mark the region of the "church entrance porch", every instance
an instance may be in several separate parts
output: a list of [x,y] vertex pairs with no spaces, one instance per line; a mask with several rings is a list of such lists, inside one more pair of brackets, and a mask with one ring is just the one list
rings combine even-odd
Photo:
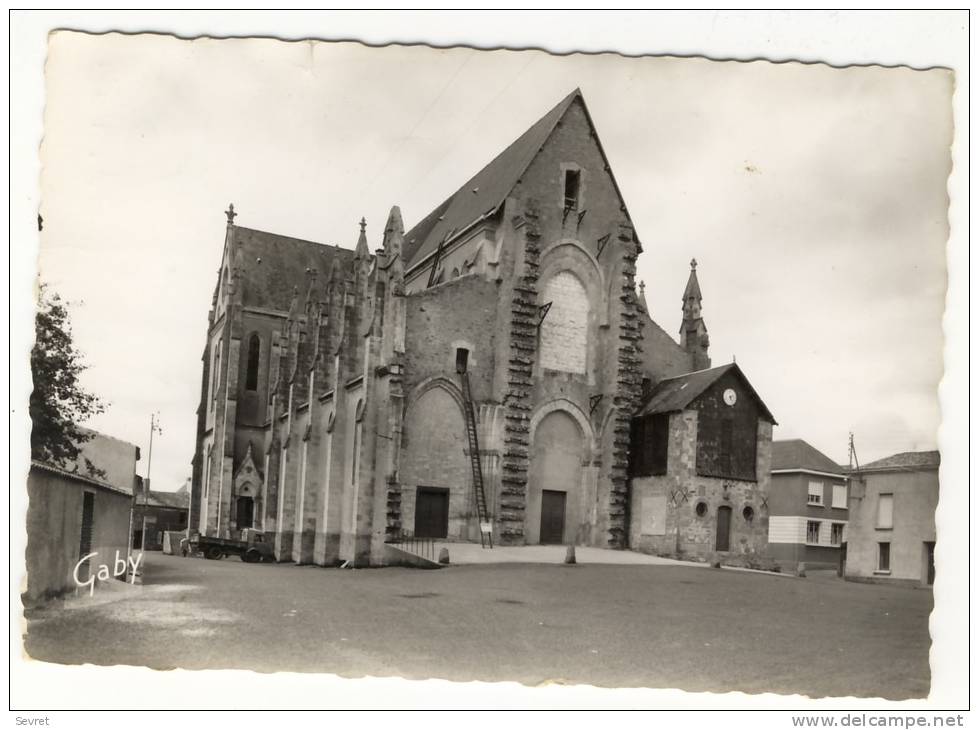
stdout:
[[549,490],[542,490],[540,537],[540,544],[560,544],[564,542],[564,530],[567,493]]

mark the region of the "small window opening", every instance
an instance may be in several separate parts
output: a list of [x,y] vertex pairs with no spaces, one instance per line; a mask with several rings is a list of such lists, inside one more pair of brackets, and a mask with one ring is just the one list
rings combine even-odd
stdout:
[[461,374],[467,371],[468,364],[469,350],[465,348],[456,348],[456,372]]
[[745,506],[742,513],[745,521],[749,523],[753,522],[754,514],[754,509],[750,506]]
[[706,502],[698,502],[695,508],[695,512],[698,517],[705,517],[707,513],[708,509]]
[[580,170],[566,170],[564,184],[564,205],[565,209],[575,210],[578,209],[580,188]]

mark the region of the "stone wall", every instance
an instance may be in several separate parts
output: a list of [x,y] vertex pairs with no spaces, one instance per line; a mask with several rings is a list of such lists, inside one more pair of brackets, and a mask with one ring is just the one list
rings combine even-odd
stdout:
[[496,364],[497,323],[496,312],[500,286],[477,275],[467,275],[406,297],[405,368],[404,388],[411,398],[412,390],[431,377],[446,377],[459,384],[455,364],[456,348],[469,349],[467,371],[469,375],[473,399],[477,402],[492,400],[492,379]]
[[475,536],[475,505],[472,484],[472,473],[468,456],[468,442],[459,391],[450,384],[432,386],[408,405],[402,437],[400,465],[400,480],[402,487],[401,511],[404,528],[410,532],[415,532],[415,497],[419,487],[445,488],[449,490],[448,538],[453,539],[468,539]]
[[[725,506],[731,510],[729,548],[726,555],[765,555],[767,551],[768,511],[766,506],[770,481],[771,443],[771,423],[759,421],[756,427],[757,448],[755,452],[760,478],[756,481],[715,478],[698,474],[696,469],[698,444],[697,436],[699,413],[694,409],[671,414],[667,475],[632,479],[630,534],[630,548],[655,554],[687,556],[705,560],[716,551],[718,509]],[[745,513],[750,508],[750,520]]]

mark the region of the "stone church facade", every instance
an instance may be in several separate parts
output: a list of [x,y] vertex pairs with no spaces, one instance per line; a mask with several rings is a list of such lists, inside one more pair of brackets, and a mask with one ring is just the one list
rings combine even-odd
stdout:
[[[221,268],[214,295],[203,357],[190,524],[206,535],[235,536],[244,528],[262,529],[273,542],[277,559],[321,565],[379,565],[385,563],[385,545],[403,532],[451,540],[493,539],[497,544],[564,543],[614,548],[645,547],[633,538],[636,509],[630,464],[637,446],[633,421],[661,381],[709,367],[708,342],[695,270],[684,294],[684,321],[679,344],[650,319],[641,288],[635,288],[635,264],[642,247],[580,91],[574,91],[407,233],[398,208],[393,207],[372,253],[364,220],[353,248],[324,245],[240,227],[230,207]],[[770,439],[770,427],[757,429],[758,439]]]

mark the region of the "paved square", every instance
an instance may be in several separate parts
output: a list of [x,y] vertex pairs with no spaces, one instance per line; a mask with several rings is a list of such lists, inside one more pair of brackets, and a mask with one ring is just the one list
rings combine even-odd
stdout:
[[879,696],[896,699],[927,696],[929,685],[929,615],[933,604],[931,591],[847,583],[830,576],[795,579],[754,573],[674,565],[521,564],[461,565],[434,571],[404,569],[346,570],[180,558],[150,553],[143,587],[121,587],[34,613],[28,625],[27,650],[35,658],[51,662],[144,665],[156,668],[230,668],[276,671],[328,672],[350,677],[369,675],[492,681],[513,680],[533,685],[550,680],[613,687],[679,688],[684,690],[798,693],[813,696]]

